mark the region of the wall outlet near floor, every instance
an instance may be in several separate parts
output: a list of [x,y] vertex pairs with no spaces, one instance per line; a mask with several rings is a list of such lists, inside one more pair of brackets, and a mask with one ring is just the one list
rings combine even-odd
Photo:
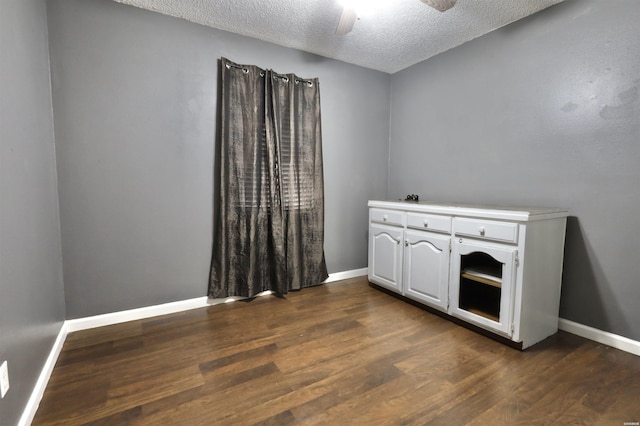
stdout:
[[0,367],[0,395],[3,399],[9,389],[9,385],[8,366],[7,361],[5,360]]

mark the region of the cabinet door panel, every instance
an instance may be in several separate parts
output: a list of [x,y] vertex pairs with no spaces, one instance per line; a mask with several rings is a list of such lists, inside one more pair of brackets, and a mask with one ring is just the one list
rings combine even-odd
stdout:
[[405,235],[405,264],[404,273],[405,295],[446,312],[447,306],[450,250],[449,252],[450,237],[416,231],[406,230]]
[[384,286],[397,292],[401,292],[402,272],[402,255],[403,249],[402,245],[403,229],[393,227],[370,223],[369,260],[369,266],[368,275],[371,282]]
[[[514,301],[513,300],[516,266],[517,249],[498,245],[482,244],[471,241],[455,240],[452,247],[449,314],[461,318],[487,329],[511,336],[512,332],[511,327]],[[465,264],[466,260],[475,258],[480,260]]]

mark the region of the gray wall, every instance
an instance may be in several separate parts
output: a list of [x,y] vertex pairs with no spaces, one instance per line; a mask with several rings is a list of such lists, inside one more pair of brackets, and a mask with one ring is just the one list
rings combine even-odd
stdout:
[[389,197],[394,198],[415,192],[425,199],[506,204],[569,207],[572,216],[568,223],[561,317],[640,341],[640,261],[640,227],[637,220],[640,209],[640,97],[640,6],[637,0],[570,0],[393,75],[392,89]]
[[385,74],[220,31],[105,0],[53,0],[48,2],[49,32],[52,62],[52,77],[67,317],[76,318],[206,295],[212,236],[213,172],[218,60],[222,55],[234,61],[320,79],[323,128],[326,211],[325,252],[330,273],[366,267],[367,225],[367,199],[385,197],[388,159],[390,76]]
[[55,166],[45,6],[44,0],[3,0],[0,4],[0,363],[7,359],[11,387],[5,398],[0,400],[0,424],[5,425],[15,424],[21,415],[58,332],[65,317]]

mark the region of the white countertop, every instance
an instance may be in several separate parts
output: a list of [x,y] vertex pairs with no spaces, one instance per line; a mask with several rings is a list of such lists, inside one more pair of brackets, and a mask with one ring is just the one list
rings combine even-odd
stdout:
[[392,201],[370,200],[367,205],[374,208],[395,209],[407,211],[467,217],[490,218],[518,221],[531,221],[567,217],[569,213],[566,208],[542,207],[499,206],[450,202],[422,201],[408,201],[402,200]]

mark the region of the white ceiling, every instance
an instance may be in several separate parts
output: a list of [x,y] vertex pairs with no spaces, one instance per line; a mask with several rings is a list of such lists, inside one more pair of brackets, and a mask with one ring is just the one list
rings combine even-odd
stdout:
[[342,9],[337,0],[114,0],[127,4],[231,32],[389,73],[393,73],[555,4],[564,0],[459,0],[453,8],[443,13],[437,11],[418,0],[390,0],[373,12],[359,17],[352,32],[340,37],[334,34]]

